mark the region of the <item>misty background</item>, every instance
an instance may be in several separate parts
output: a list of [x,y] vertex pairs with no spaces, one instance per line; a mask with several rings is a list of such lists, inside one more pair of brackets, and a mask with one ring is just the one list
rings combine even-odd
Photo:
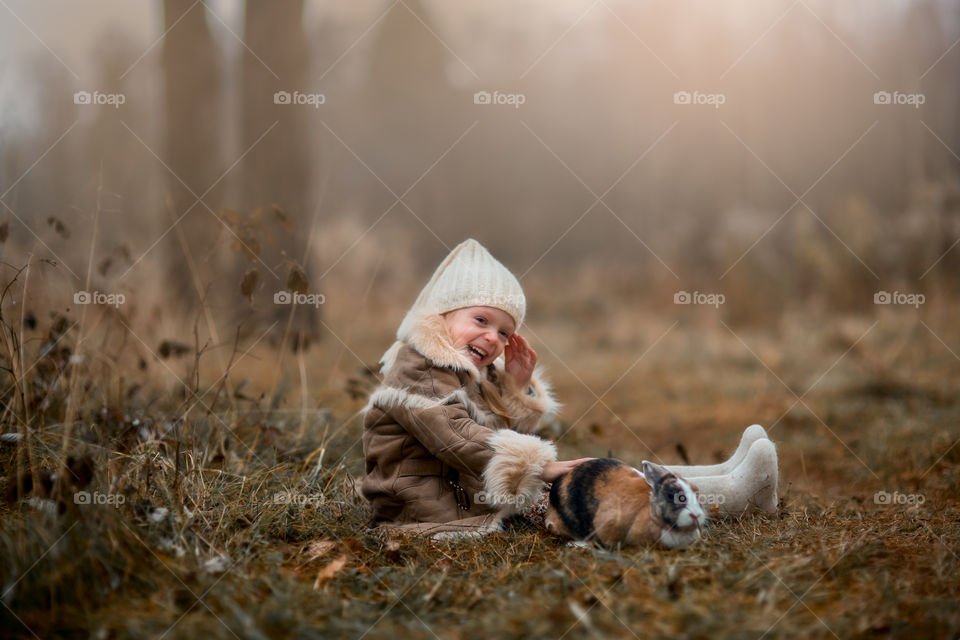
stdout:
[[[6,265],[22,265],[30,255],[55,261],[62,277],[49,305],[80,288],[135,293],[139,309],[209,304],[227,325],[252,312],[266,320],[286,315],[271,299],[285,287],[348,297],[366,292],[406,306],[440,257],[466,237],[476,237],[533,288],[564,281],[613,289],[671,311],[673,291],[723,292],[734,320],[813,300],[840,308],[868,309],[878,290],[955,294],[960,254],[960,9],[950,0],[723,2],[544,1],[447,3],[412,0],[373,2],[133,0],[87,2],[7,0],[0,4],[0,252]],[[316,319],[303,315],[304,330],[318,331]]]

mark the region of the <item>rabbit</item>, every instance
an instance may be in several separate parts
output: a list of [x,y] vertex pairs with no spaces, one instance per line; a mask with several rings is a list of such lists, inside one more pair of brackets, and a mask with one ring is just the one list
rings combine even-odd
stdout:
[[643,472],[616,459],[598,458],[579,465],[553,483],[550,492],[550,502],[545,521],[548,530],[559,535],[579,540],[595,540],[605,547],[659,544],[666,548],[683,548],[700,538],[700,526],[707,519],[698,499],[696,487],[663,466],[646,461],[642,463]]

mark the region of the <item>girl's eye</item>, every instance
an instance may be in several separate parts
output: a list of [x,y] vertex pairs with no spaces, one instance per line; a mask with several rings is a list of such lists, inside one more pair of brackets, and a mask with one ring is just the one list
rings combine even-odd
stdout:
[[483,317],[476,317],[475,319],[478,323],[483,324],[487,323],[486,322],[486,319]]
[[509,340],[510,336],[505,332],[501,331],[500,334],[504,339]]

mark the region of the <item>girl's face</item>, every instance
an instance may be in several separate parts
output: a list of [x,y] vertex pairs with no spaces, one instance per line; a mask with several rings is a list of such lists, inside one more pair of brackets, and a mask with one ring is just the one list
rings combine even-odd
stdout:
[[493,362],[503,351],[509,339],[515,331],[515,323],[510,315],[499,309],[483,306],[477,306],[454,310],[443,315],[457,349],[465,353],[478,368],[482,368]]

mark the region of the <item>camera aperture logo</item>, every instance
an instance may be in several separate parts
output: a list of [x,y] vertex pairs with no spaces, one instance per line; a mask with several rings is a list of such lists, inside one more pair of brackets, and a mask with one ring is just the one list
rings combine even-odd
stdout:
[[917,109],[926,102],[925,94],[919,93],[904,93],[897,91],[890,92],[886,91],[878,91],[873,94],[874,105],[903,105],[912,106]]
[[73,98],[74,104],[79,105],[113,106],[114,108],[118,108],[126,102],[126,98],[125,94],[119,93],[104,93],[97,91],[90,92],[90,91],[81,90],[74,93]]
[[716,110],[727,101],[724,93],[705,93],[698,91],[689,92],[687,91],[679,91],[674,93],[673,100],[674,104],[681,105],[702,105],[713,106]]
[[98,491],[90,492],[84,491],[74,492],[73,499],[75,504],[80,505],[104,505],[119,506],[125,504],[125,497],[123,494],[101,493]]
[[274,93],[274,104],[281,105],[304,105],[311,106],[316,109],[325,103],[325,95],[321,93],[303,93],[299,91],[290,92],[281,90]]
[[910,305],[916,308],[925,303],[925,295],[916,293],[907,293],[896,291],[891,293],[886,291],[879,291],[874,294],[874,304],[879,305]]
[[481,105],[508,105],[518,109],[521,105],[525,104],[526,100],[525,94],[519,93],[504,93],[497,91],[490,92],[486,91],[479,91],[474,94],[474,104]]
[[703,293],[696,290],[692,293],[685,291],[679,291],[674,294],[674,304],[687,305],[710,305],[716,308],[725,303],[725,296],[721,293]]
[[121,293],[105,293],[97,291],[90,292],[84,291],[76,291],[73,296],[74,304],[81,305],[91,304],[106,305],[117,307],[125,303],[125,295]]
[[278,291],[274,293],[274,304],[288,305],[292,304],[299,305],[310,305],[316,308],[325,303],[325,298],[324,294],[310,294],[287,291]]

